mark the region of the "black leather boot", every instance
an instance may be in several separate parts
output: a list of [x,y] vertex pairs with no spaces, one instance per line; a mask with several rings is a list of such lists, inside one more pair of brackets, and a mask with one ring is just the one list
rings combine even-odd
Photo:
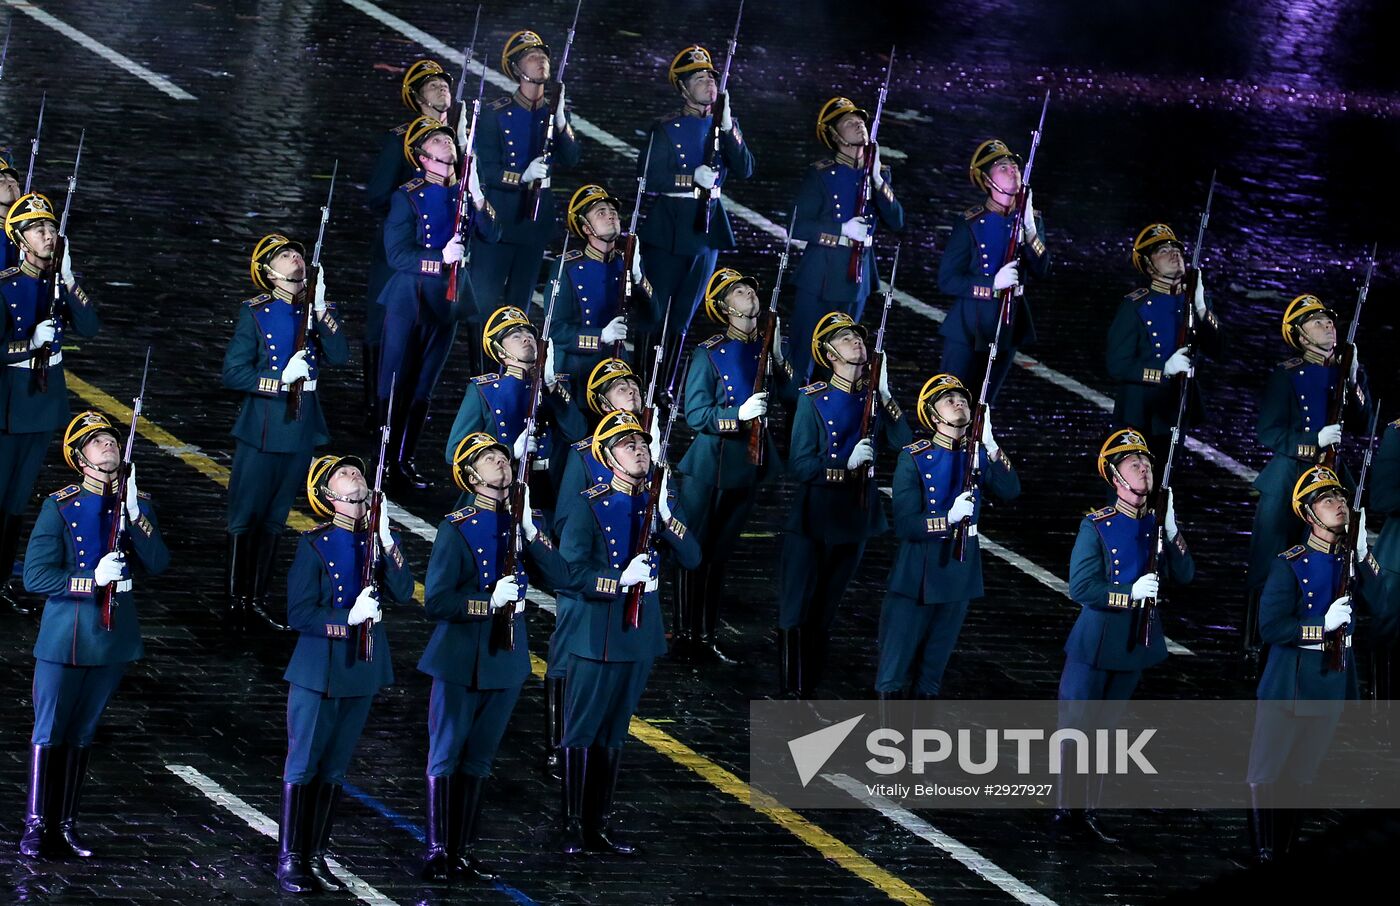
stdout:
[[91,858],[94,854],[83,842],[76,832],[76,822],[82,789],[85,782],[91,751],[91,747],[66,747],[64,751],[62,792],[59,798],[59,819],[57,831],[57,849],[79,858]]
[[549,776],[562,781],[562,759],[561,748],[563,727],[564,699],[564,678],[554,678],[546,676],[544,680],[546,719],[546,732],[544,770]]
[[801,670],[801,630],[799,626],[791,629],[779,629],[779,696],[794,695],[800,687],[799,677]]
[[259,622],[276,631],[287,631],[288,627],[276,618],[274,610],[285,610],[285,607],[275,608],[271,605],[269,597],[272,577],[276,567],[277,552],[281,542],[281,532],[271,533],[260,531],[255,534],[254,555],[253,592],[249,607],[250,615]]
[[1250,799],[1249,822],[1250,844],[1254,859],[1259,864],[1269,864],[1275,861],[1278,854],[1276,848],[1277,812],[1273,807],[1274,795],[1274,785],[1270,783],[1249,783]]
[[562,785],[563,824],[561,849],[566,854],[572,855],[585,851],[585,842],[582,824],[585,787],[589,749],[582,747],[563,747],[564,777]]
[[33,613],[33,608],[23,602],[12,589],[14,570],[24,516],[16,514],[0,514],[0,606],[20,615],[29,615]]
[[675,614],[672,624],[672,633],[670,653],[675,660],[684,663],[694,663],[696,642],[695,627],[696,587],[698,583],[698,572],[677,567],[674,574],[675,586]]
[[485,778],[458,773],[453,779],[454,791],[461,790],[458,796],[458,823],[454,834],[450,838],[450,861],[453,877],[463,877],[484,882],[494,881],[498,875],[489,870],[475,855]]
[[[395,475],[400,486],[417,490],[422,490],[432,487],[431,482],[417,471],[413,461],[416,450],[426,423],[429,409],[429,400],[413,400],[408,406],[404,418],[401,440],[398,450],[398,459],[394,467]],[[400,417],[396,411],[395,422]]]
[[588,775],[584,805],[584,834],[586,846],[591,851],[627,856],[639,855],[639,848],[617,838],[610,829],[610,824],[614,795],[620,772],[620,748],[604,747],[593,747],[588,750]]
[[332,874],[325,860],[326,853],[342,786],[318,781],[313,784],[311,828],[309,839],[309,854],[307,860],[307,869],[323,889],[330,891],[346,891],[348,887]]
[[43,857],[48,824],[50,796],[50,784],[53,768],[53,746],[32,745],[29,776],[29,794],[24,829],[19,848],[21,855],[32,858]]
[[234,632],[244,634],[248,629],[248,611],[252,595],[251,591],[253,578],[252,553],[254,538],[252,533],[236,534],[226,534],[227,544],[227,555],[225,569],[226,603],[229,623]]
[[364,413],[364,428],[370,431],[380,426],[376,422],[378,414],[378,400],[377,385],[381,346],[377,344],[362,343],[362,389]]
[[420,876],[423,880],[436,883],[446,882],[449,877],[449,858],[448,854],[450,799],[454,779],[451,775],[438,777],[428,775],[427,779],[427,850]]
[[309,801],[310,785],[284,783],[282,787],[281,820],[279,831],[279,851],[277,869],[277,880],[282,891],[294,894],[308,894],[320,892],[321,888],[309,871],[307,856],[309,847],[310,817]]
[[693,606],[699,611],[697,633],[697,650],[702,659],[727,665],[733,665],[738,662],[717,645],[718,617],[724,574],[715,564],[701,564],[701,581],[696,602]]

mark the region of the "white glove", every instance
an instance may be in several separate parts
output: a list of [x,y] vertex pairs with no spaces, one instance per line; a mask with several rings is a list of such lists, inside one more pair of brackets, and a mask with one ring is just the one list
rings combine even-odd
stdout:
[[645,582],[644,587],[644,593],[650,593],[656,591],[659,587],[659,577],[652,577]]
[[1167,360],[1163,369],[1163,374],[1168,377],[1187,372],[1191,369],[1192,364],[1186,346],[1176,350]]
[[651,434],[651,438],[648,447],[652,463],[659,463],[661,456],[661,440],[658,432],[653,431]]
[[722,113],[720,120],[720,128],[721,132],[728,132],[732,130],[733,124],[732,94],[727,91],[724,94],[724,101]]
[[51,343],[55,340],[56,332],[56,325],[53,320],[49,319],[41,322],[35,327],[33,335],[30,341],[30,349],[38,349],[47,343]]
[[947,514],[947,520],[950,525],[962,521],[971,517],[974,511],[974,491],[964,491],[956,497]]
[[554,124],[556,132],[561,132],[567,127],[567,123],[565,115],[565,85],[562,83],[558,83],[558,95],[556,107],[556,111],[554,115],[555,120]]
[[640,284],[644,278],[644,273],[642,265],[642,255],[639,242],[637,246],[634,250],[631,275],[634,284]]
[[104,586],[118,581],[123,577],[125,569],[124,555],[119,551],[112,551],[103,556],[98,563],[94,571],[94,583],[98,586]]
[[1369,551],[1369,540],[1367,536],[1366,517],[1364,508],[1357,511],[1357,517],[1359,521],[1356,551],[1357,562],[1361,562],[1365,560]]
[[476,158],[474,154],[469,161],[467,184],[467,188],[475,208],[480,209],[484,206],[486,199],[481,185]]
[[1207,312],[1205,300],[1204,281],[1202,272],[1198,271],[1193,299],[1193,304],[1196,316],[1198,320],[1203,320],[1206,316]]
[[989,458],[995,458],[1000,449],[993,435],[992,427],[990,417],[990,406],[984,414],[983,421],[981,442]]
[[65,241],[63,254],[61,259],[60,274],[63,282],[70,288],[75,285],[75,277],[72,269],[71,252],[71,244]]
[[491,609],[496,610],[508,606],[514,606],[519,600],[521,596],[517,577],[513,575],[501,577],[494,585],[491,596]]
[[554,342],[552,338],[546,341],[543,379],[546,386],[552,388],[559,383],[559,377],[555,370],[555,364],[556,358],[554,350]]
[[372,588],[366,587],[361,590],[349,612],[347,621],[349,626],[357,626],[369,619],[379,622],[381,619],[380,606]]
[[872,157],[871,180],[873,188],[878,191],[882,188],[885,182],[882,173],[882,164],[879,152],[879,146],[875,144]]
[[548,174],[548,168],[546,160],[542,155],[533,159],[527,166],[521,175],[521,183],[528,183],[545,179]]
[[854,447],[848,459],[847,469],[854,470],[873,461],[875,457],[874,442],[869,438],[862,438]]
[[1174,489],[1167,487],[1167,493],[1168,497],[1166,514],[1164,522],[1164,527],[1168,540],[1174,540],[1180,532],[1174,507]]
[[459,114],[455,129],[456,140],[458,148],[462,149],[463,153],[467,153],[468,127],[469,124],[468,113],[469,104],[462,104],[459,108]]
[[135,467],[133,463],[129,468],[126,486],[126,509],[128,521],[134,523],[140,519],[140,512],[137,483],[135,477]]
[[1351,596],[1347,595],[1336,599],[1329,607],[1324,618],[1324,625],[1325,631],[1330,632],[1349,623],[1352,615]]
[[463,242],[460,236],[453,236],[445,246],[441,249],[442,263],[446,265],[453,265],[463,260],[465,250]]
[[317,317],[323,316],[327,309],[327,304],[326,299],[327,293],[325,275],[325,269],[323,266],[320,270],[314,293],[313,302],[313,311]]
[[694,184],[705,190],[709,190],[713,188],[717,181],[717,171],[713,168],[707,165],[702,165],[694,170],[693,179]]
[[626,340],[629,331],[625,317],[619,316],[611,320],[601,331],[600,338],[603,343],[612,343]]
[[882,400],[888,402],[892,396],[889,385],[890,361],[888,354],[884,356],[883,366],[881,369],[877,388]]
[[672,513],[669,502],[669,469],[662,465],[658,465],[662,470],[662,476],[659,489],[658,510],[662,525],[669,523],[672,517]]
[[309,378],[310,372],[306,359],[306,350],[303,348],[298,350],[290,359],[282,372],[280,380],[283,385],[289,386],[297,381]]
[[1019,285],[1019,262],[1013,261],[1002,266],[994,276],[993,289],[998,292]]
[[1022,242],[1029,243],[1035,240],[1038,234],[1035,215],[1036,213],[1032,203],[1032,190],[1027,187],[1023,219]]
[[381,515],[378,527],[378,536],[381,550],[386,552],[390,550],[395,546],[395,542],[392,536],[390,523],[389,519]]
[[513,458],[518,462],[524,457],[527,451],[532,454],[538,452],[538,441],[529,430],[528,427],[521,431],[512,446]]
[[619,584],[620,588],[626,588],[649,581],[651,577],[651,568],[650,559],[647,554],[637,554],[629,563],[619,578]]
[[785,360],[783,354],[781,316],[775,316],[774,323],[774,333],[772,347],[772,353],[774,361],[779,365],[783,364]]
[[738,412],[739,421],[749,421],[767,415],[768,405],[768,395],[766,391],[750,395],[740,406]]
[[1155,573],[1148,573],[1138,578],[1133,584],[1131,590],[1131,600],[1136,601],[1158,597],[1159,587],[1159,576]]
[[1342,436],[1342,428],[1340,424],[1332,424],[1324,427],[1318,433],[1318,444],[1321,448],[1339,444]]
[[523,510],[520,515],[521,529],[526,543],[532,543],[540,532],[534,521],[529,483],[525,480],[522,501]]
[[841,234],[853,243],[864,244],[869,241],[872,230],[869,215],[859,217],[854,217],[844,222],[841,227]]

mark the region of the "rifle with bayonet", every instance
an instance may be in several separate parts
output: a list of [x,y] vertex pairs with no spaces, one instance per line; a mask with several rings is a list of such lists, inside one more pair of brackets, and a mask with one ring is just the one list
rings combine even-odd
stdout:
[[[338,159],[334,164],[326,201],[322,207],[317,239],[313,251],[312,260],[306,270],[306,278],[303,299],[304,311],[298,321],[292,349],[299,351],[304,350],[310,353],[315,318],[314,303],[318,285],[321,279],[321,256],[338,170]],[[300,378],[289,387],[287,398],[287,419],[294,421],[300,419],[302,398],[306,378]]]
[[13,13],[11,12],[7,17],[6,32],[3,50],[0,50],[0,80],[3,80],[3,75],[5,63],[7,59],[13,23]]
[[[1176,456],[1184,436],[1184,420],[1186,415],[1188,396],[1186,390],[1187,382],[1195,369],[1190,369],[1184,377],[1178,403],[1178,409],[1159,485],[1156,489],[1153,506],[1154,518],[1154,540],[1149,552],[1144,573],[1158,573],[1164,560],[1168,541],[1166,525],[1167,517],[1171,504],[1171,484],[1174,476]],[[1135,603],[1136,628],[1129,641],[1129,650],[1138,645],[1149,647],[1152,641],[1152,621],[1162,600],[1159,587],[1159,595],[1145,598]]]
[[[563,110],[564,96],[564,77],[572,45],[574,41],[582,0],[578,0],[572,23],[568,30],[565,45],[555,77],[557,85],[546,126],[541,153],[548,169],[552,161],[556,132],[556,121]],[[543,179],[535,179],[527,187],[525,208],[530,212],[530,221],[538,220],[542,196]]]
[[[454,219],[454,235],[469,246],[473,233],[474,209],[468,185],[475,152],[474,147],[486,77],[486,67],[483,63],[477,96],[472,104],[470,122],[465,141],[460,149],[460,169],[457,175],[457,195]],[[465,248],[463,257],[449,266],[446,298],[449,303],[456,303],[458,295],[459,269],[466,260]],[[467,57],[470,58],[474,48],[475,36],[474,30],[472,47],[468,48]],[[467,68],[464,61],[464,82]],[[478,7],[478,24],[480,11]],[[459,97],[461,87],[459,82]]]
[[[63,290],[62,265],[66,252],[66,229],[72,202],[75,193],[85,134],[85,129],[80,134],[72,175],[69,175],[64,208],[62,212],[51,258],[51,267],[47,277],[49,297],[48,319],[57,327]],[[46,392],[48,387],[48,375],[54,344],[50,342],[42,345],[34,354],[32,365],[33,380],[39,392]]]
[[31,149],[24,187],[23,194],[30,194],[39,149],[46,102],[46,91],[41,97],[41,101],[35,133],[31,141]]
[[[1374,270],[1378,244],[1373,245],[1368,261],[1366,274],[1359,291],[1354,315],[1348,329],[1345,345],[1337,359],[1340,372],[1329,403],[1327,424],[1343,424],[1347,398],[1357,387],[1352,378],[1352,370],[1356,365],[1357,352],[1356,339],[1363,309],[1368,296]],[[1340,443],[1324,449],[1320,463],[1335,469]]]
[[[896,245],[892,263],[890,279],[883,290],[884,300],[879,327],[877,331],[874,349],[869,356],[866,384],[867,396],[864,406],[858,440],[874,440],[878,423],[878,412],[881,401],[879,387],[885,366],[884,346],[887,322],[893,302],[893,293],[901,246]],[[875,474],[875,457],[851,477],[861,506],[867,509],[870,501],[868,487]]]
[[[737,45],[737,39],[742,19],[744,2],[741,0],[733,32],[728,44],[726,59],[718,87],[716,100],[711,109],[711,124],[704,150],[703,164],[717,171],[720,160],[721,121],[728,103],[727,84]],[[697,187],[698,203],[695,224],[695,231],[703,236],[708,234],[713,212],[713,203],[721,194],[716,171],[715,184],[708,189]]]
[[[624,242],[623,296],[621,308],[631,323],[645,324],[650,318],[649,300],[645,293],[639,295],[633,276],[634,266],[639,247],[637,231],[641,206],[645,195],[648,169],[655,138],[654,130],[650,135],[642,167],[639,173],[637,191],[628,229]],[[613,343],[612,357],[620,358],[624,343],[620,340]],[[648,300],[647,308],[643,309],[643,299]]]
[[[795,225],[796,209],[794,208],[779,257],[778,268],[768,308],[762,315],[759,327],[761,339],[757,369],[752,393],[756,395],[767,391],[773,365],[773,352],[777,328],[778,312],[782,284],[788,263],[792,231]],[[756,466],[762,466],[764,453],[764,441],[767,425],[767,415],[752,420],[749,426],[748,448],[749,462]]]
[[[113,514],[106,547],[107,552],[121,551],[124,555],[129,536],[128,511],[128,478],[131,473],[138,420],[142,409],[149,368],[151,349],[148,345],[140,387],[137,396],[133,399],[131,423],[122,459],[118,467],[116,479],[116,509]],[[113,619],[117,581],[96,588],[96,597],[102,628],[107,631],[112,631],[114,626]]]
[[[366,552],[361,571],[361,588],[371,588],[377,597],[382,593],[379,578],[379,562],[384,552],[380,540],[379,530],[384,518],[383,507],[385,496],[382,490],[395,395],[397,372],[391,376],[391,382],[384,421],[379,430],[380,437],[374,484],[371,490],[366,515],[368,536],[366,543]],[[367,619],[358,626],[357,655],[359,660],[371,662],[374,656],[373,619]]]
[[[1340,584],[1335,594],[1338,599],[1350,595],[1357,571],[1356,558],[1361,522],[1360,515],[1368,474],[1372,461],[1379,421],[1380,401],[1377,400],[1372,416],[1362,463],[1348,518],[1346,534],[1342,548],[1343,566]],[[1347,665],[1347,643],[1348,623],[1323,635],[1324,672],[1340,672],[1345,670]]]
[[[864,167],[865,173],[860,190],[857,192],[854,217],[858,218],[865,217],[873,200],[874,181],[877,176],[874,169],[877,149],[877,136],[890,83],[896,48],[892,46],[890,53],[884,82],[878,94],[876,110],[870,125],[868,142],[864,150]],[[853,283],[859,283],[862,277],[865,251],[869,246],[872,239],[868,238],[864,243],[853,243],[848,268],[848,279]]]
[[[634,554],[646,554],[653,559],[656,555],[654,540],[657,528],[659,504],[664,480],[671,433],[680,407],[679,401],[675,400],[670,407],[660,441],[656,458],[651,464],[647,480],[647,497],[644,507]],[[645,583],[639,583],[628,588],[623,617],[623,630],[640,628],[641,606],[645,590]],[[658,348],[658,367],[661,353]]]

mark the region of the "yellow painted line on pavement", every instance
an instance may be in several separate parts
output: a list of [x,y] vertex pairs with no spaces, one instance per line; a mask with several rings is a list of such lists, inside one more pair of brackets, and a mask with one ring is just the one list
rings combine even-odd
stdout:
[[[884,869],[808,819],[764,795],[754,793],[750,786],[733,773],[705,757],[648,721],[633,716],[629,729],[631,735],[660,754],[696,774],[712,786],[761,814],[843,869],[869,884],[896,902],[912,904],[928,904],[932,902],[927,896],[892,873]],[[137,428],[138,434],[164,451],[227,489],[231,471],[197,448],[185,443],[149,419],[143,418]],[[69,388],[89,406],[98,409],[120,423],[130,424],[131,408],[100,389],[65,370]],[[318,524],[309,517],[294,510],[288,522],[300,530],[308,530]],[[543,679],[546,667],[545,662],[531,653],[533,675]],[[415,593],[420,602],[424,599],[423,585],[415,582]]]

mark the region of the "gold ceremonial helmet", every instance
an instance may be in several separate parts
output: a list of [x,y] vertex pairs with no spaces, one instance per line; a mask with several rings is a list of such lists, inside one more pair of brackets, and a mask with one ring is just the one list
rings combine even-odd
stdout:
[[730,288],[738,284],[748,285],[757,294],[761,288],[756,278],[744,275],[733,268],[718,268],[712,275],[707,283],[704,294],[705,312],[712,321],[721,324],[728,324],[727,318],[722,307],[723,301]]
[[864,120],[868,128],[870,121],[870,114],[864,109],[859,107],[849,98],[838,96],[830,99],[823,105],[817,117],[816,132],[818,138],[828,149],[834,149],[832,137],[832,132],[841,118],[848,114],[856,114]]
[[921,425],[930,430],[937,430],[932,418],[933,407],[943,395],[953,392],[963,393],[970,405],[972,401],[968,390],[957,376],[946,373],[941,373],[933,376],[926,381],[919,392],[917,400],[917,415]]
[[1146,442],[1144,435],[1135,428],[1124,428],[1113,431],[1104,442],[1099,452],[1097,462],[1098,472],[1103,480],[1112,484],[1108,471],[1109,465],[1115,465],[1130,454],[1139,453],[1152,459],[1152,454]]
[[10,207],[6,215],[4,225],[5,232],[12,243],[19,245],[19,233],[40,221],[58,222],[53,212],[53,205],[47,197],[39,193],[31,193],[20,196]]
[[605,358],[595,365],[589,375],[586,388],[587,404],[594,413],[601,415],[613,410],[605,408],[606,402],[604,395],[615,382],[625,379],[630,379],[637,383],[640,389],[640,380],[627,363],[620,358]]
[[1177,237],[1171,227],[1163,223],[1153,223],[1144,228],[1134,240],[1131,253],[1131,261],[1138,271],[1146,275],[1150,256],[1162,243],[1171,243],[1184,252],[1184,245]]
[[466,473],[478,457],[489,449],[498,448],[504,452],[508,460],[511,458],[511,450],[503,443],[491,435],[483,432],[473,432],[464,437],[457,445],[454,451],[452,461],[452,475],[454,483],[463,491],[472,491]]
[[621,438],[633,434],[641,434],[649,445],[652,439],[636,415],[628,410],[615,410],[604,415],[594,434],[591,446],[591,452],[598,462],[608,464],[603,454]]
[[1019,155],[1013,152],[1005,142],[999,139],[989,139],[978,145],[972,157],[969,167],[969,177],[971,182],[980,189],[987,191],[986,176],[986,170],[994,164],[1004,158],[1012,158],[1019,166],[1022,162]]
[[1291,495],[1292,510],[1299,519],[1305,519],[1302,508],[1312,502],[1318,494],[1329,489],[1335,489],[1345,494],[1345,490],[1335,471],[1325,466],[1316,466],[1308,469],[1296,482]]
[[401,99],[405,106],[417,113],[420,108],[414,97],[417,91],[429,78],[436,77],[444,79],[450,87],[452,83],[452,78],[437,61],[425,58],[417,61],[408,67],[403,76],[401,86]]
[[483,332],[482,342],[485,353],[495,361],[500,362],[504,353],[497,339],[517,327],[523,326],[535,333],[538,339],[538,333],[522,309],[512,306],[504,306],[496,310],[488,317]]
[[322,455],[314,460],[309,468],[305,487],[309,505],[313,513],[320,518],[330,518],[334,516],[334,510],[327,494],[330,477],[340,468],[350,466],[359,469],[362,475],[366,474],[365,462],[359,457],[352,455],[343,456],[331,455]]
[[89,410],[80,413],[71,419],[64,432],[62,450],[65,463],[74,470],[81,473],[82,467],[75,459],[82,446],[96,433],[108,433],[120,443],[120,436],[107,417],[100,412]]
[[536,48],[542,49],[546,56],[550,56],[550,50],[548,46],[536,32],[529,30],[520,30],[511,35],[507,40],[503,48],[500,61],[501,71],[509,78],[513,80],[519,78],[513,69],[514,62],[517,57],[527,51]]
[[609,203],[620,213],[622,209],[621,202],[601,185],[587,184],[580,187],[570,199],[567,210],[567,220],[570,231],[576,236],[583,239],[587,238],[583,231],[586,216],[593,206],[600,203]]
[[434,133],[441,132],[450,138],[454,148],[458,151],[455,133],[450,126],[431,117],[419,116],[413,120],[405,132],[403,140],[403,151],[405,158],[411,166],[417,169],[422,168],[416,153],[421,143]]
[[274,288],[268,280],[265,272],[273,258],[282,250],[289,248],[298,252],[305,258],[305,249],[302,244],[279,233],[270,233],[259,239],[250,256],[250,276],[255,286],[264,291],[270,291]]
[[686,47],[676,54],[671,63],[668,70],[668,76],[671,86],[679,91],[682,78],[694,72],[707,70],[712,73],[716,72],[710,52],[702,46],[695,44]]
[[860,335],[863,340],[868,340],[868,332],[865,327],[854,321],[851,316],[843,312],[830,312],[819,319],[811,340],[811,353],[814,360],[820,366],[827,367],[828,363],[821,353],[821,345],[826,339],[845,329],[853,330]]
[[1301,349],[1300,331],[1303,324],[1320,313],[1332,319],[1335,325],[1340,321],[1337,312],[1324,304],[1316,295],[1304,294],[1298,296],[1289,303],[1284,312],[1281,325],[1282,336],[1289,346],[1295,349]]

